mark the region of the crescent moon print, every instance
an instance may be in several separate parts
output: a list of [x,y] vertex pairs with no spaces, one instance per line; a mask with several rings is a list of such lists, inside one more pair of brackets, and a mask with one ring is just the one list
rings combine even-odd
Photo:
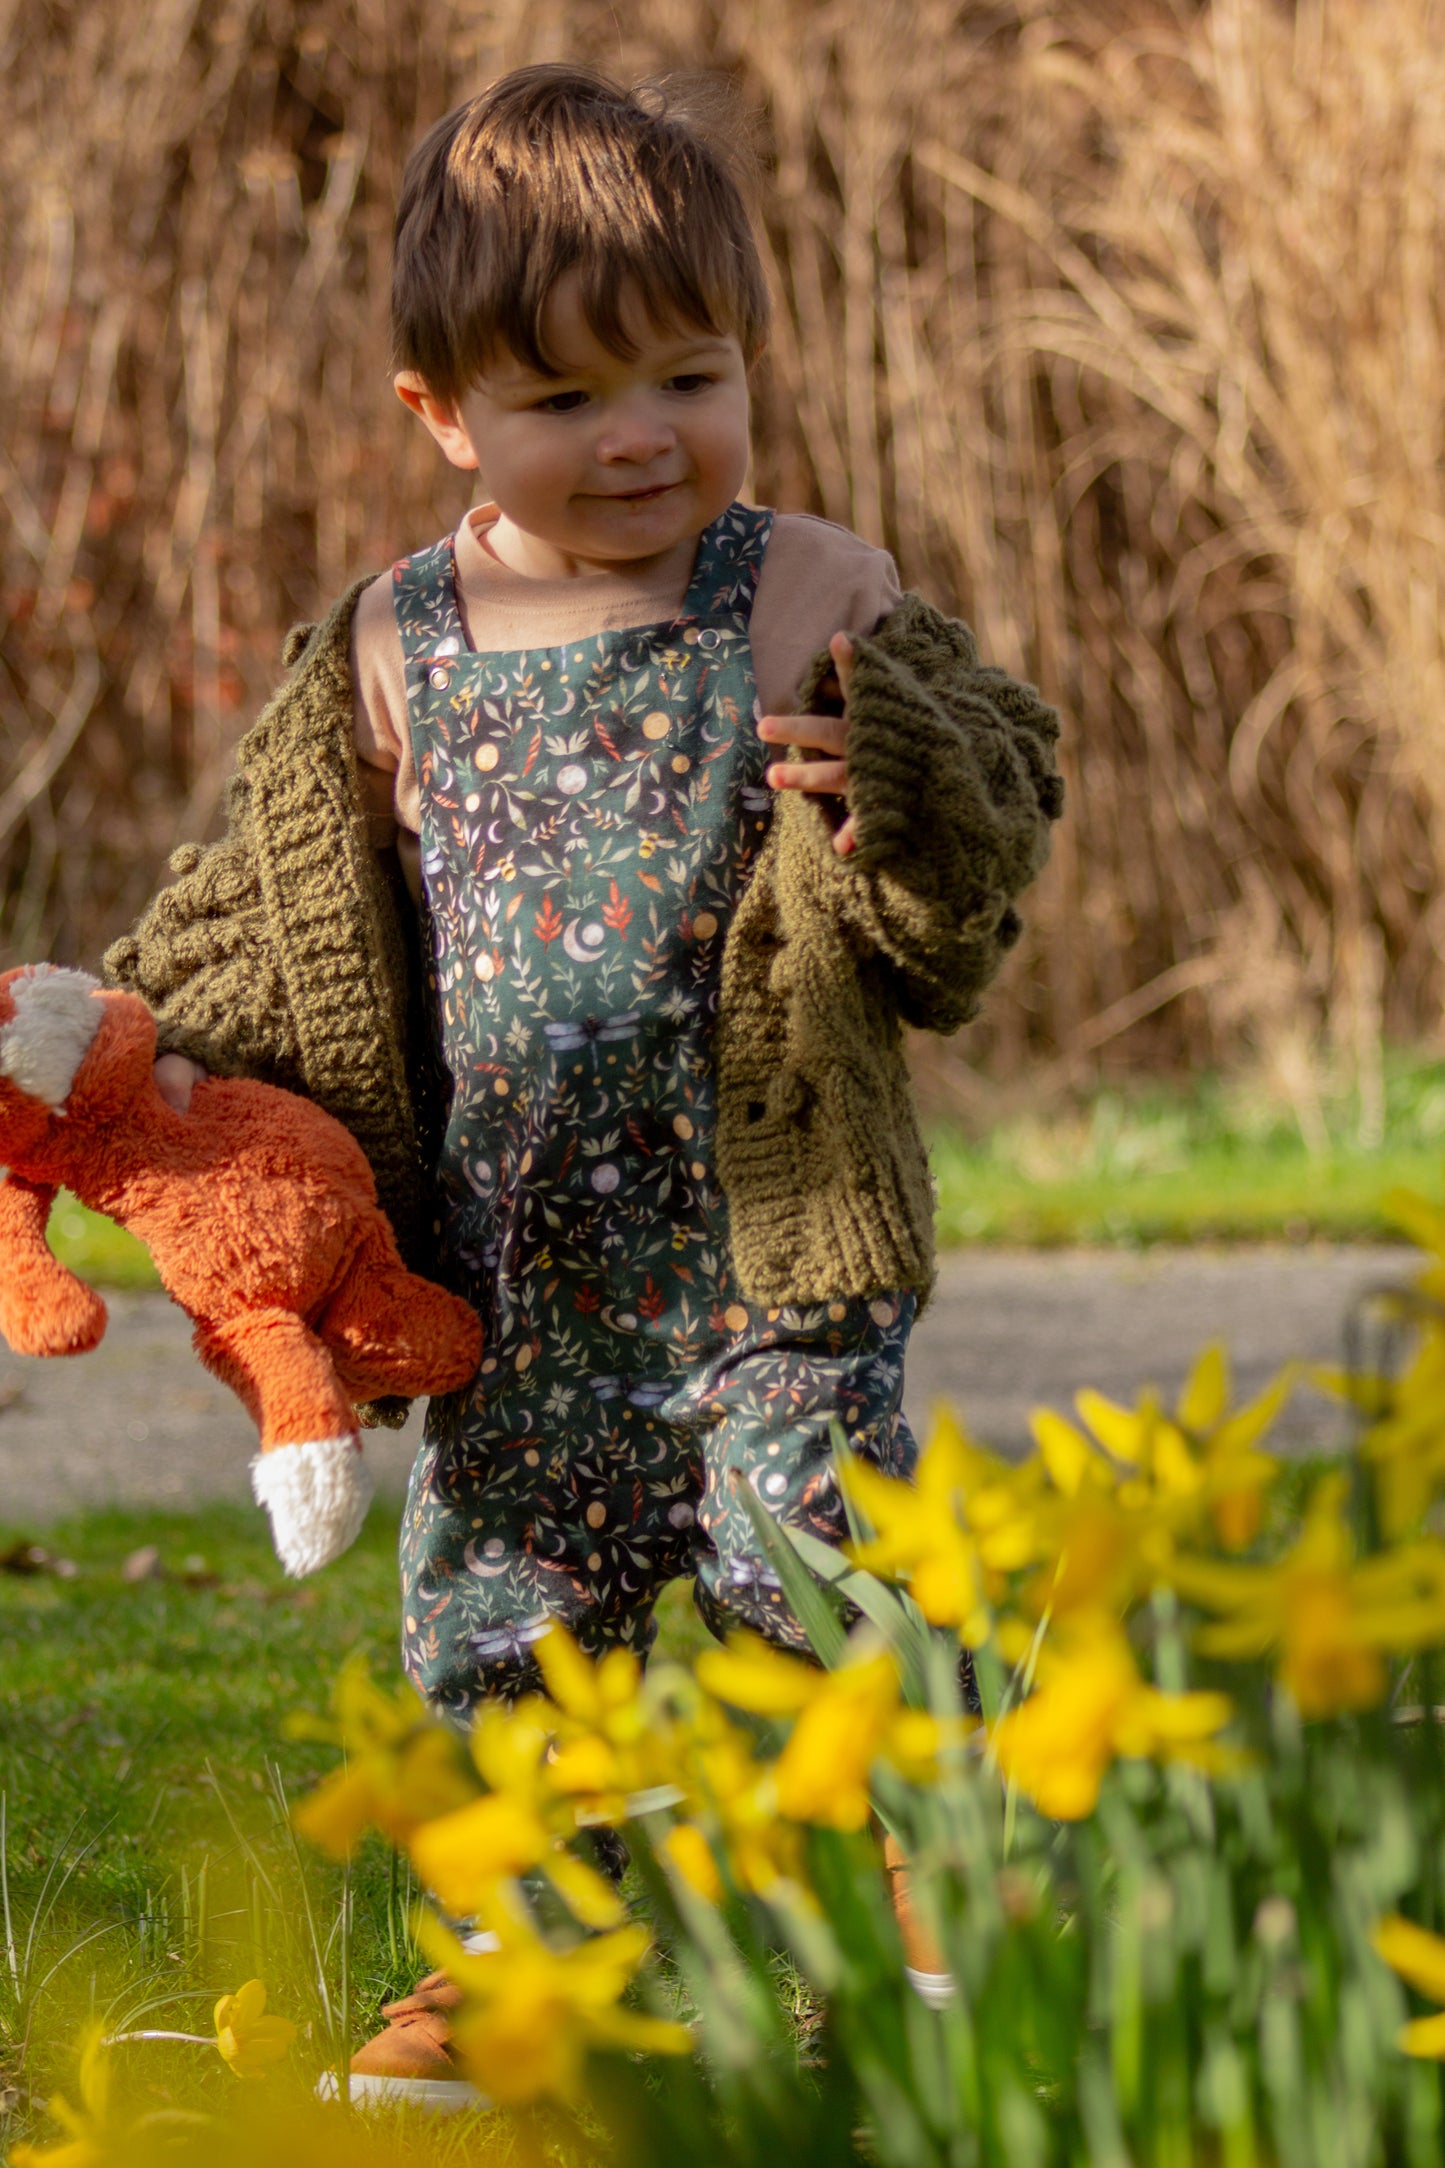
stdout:
[[606,940],[606,929],[598,920],[573,920],[565,926],[562,933],[562,945],[565,953],[574,962],[585,965],[593,963]]
[[506,1573],[508,1561],[505,1556],[489,1559],[479,1557],[474,1539],[467,1542],[463,1551],[463,1561],[469,1573],[484,1578],[494,1577]]

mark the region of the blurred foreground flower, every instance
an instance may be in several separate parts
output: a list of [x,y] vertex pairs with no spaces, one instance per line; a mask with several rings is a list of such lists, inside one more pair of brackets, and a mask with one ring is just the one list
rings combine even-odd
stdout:
[[595,1661],[584,1653],[567,1631],[555,1622],[533,1650],[551,1703],[549,1715],[553,1733],[549,1777],[556,1790],[583,1803],[593,1820],[625,1820],[632,1796],[675,1781],[674,1733],[661,1708],[647,1695],[642,1667],[631,1650],[618,1647]]
[[10,2168],[105,2168],[112,2133],[109,2114],[110,2074],[100,2027],[94,2027],[83,2037],[79,2061],[79,2088],[81,2107],[77,2112],[60,2096],[47,2102],[47,2112],[70,2135],[58,2145],[43,2147],[21,2144],[8,2155]]
[[1002,1574],[1032,1560],[1037,1539],[1031,1508],[1039,1487],[1037,1463],[1015,1467],[974,1445],[950,1410],[938,1410],[912,1482],[887,1477],[862,1459],[839,1455],[839,1482],[875,1530],[870,1540],[845,1547],[855,1566],[886,1579],[906,1578],[912,1597],[931,1624],[957,1626],[965,1642],[975,1647],[988,1639],[991,1603]]
[[1171,1575],[1180,1595],[1224,1616],[1196,1632],[1195,1644],[1202,1654],[1245,1661],[1278,1651],[1278,1679],[1307,1720],[1377,1706],[1389,1686],[1385,1656],[1409,1654],[1445,1640],[1445,1545],[1429,1537],[1356,1563],[1354,1540],[1344,1512],[1346,1477],[1332,1474],[1315,1487],[1297,1543],[1276,1564],[1265,1567],[1182,1558]]
[[[1380,1921],[1371,1935],[1372,1944],[1385,1963],[1411,1985],[1437,2003],[1445,2003],[1445,1940],[1394,1914]],[[1445,2010],[1435,2015],[1408,2022],[1397,2035],[1396,2044],[1405,2053],[1422,2058],[1445,2059]]]
[[292,1722],[292,1734],[326,1738],[343,1746],[347,1761],[292,1811],[297,1830],[333,1857],[347,1858],[368,1827],[375,1826],[400,1843],[421,1823],[469,1803],[477,1793],[461,1744],[428,1713],[410,1686],[385,1694],[370,1678],[363,1658],[350,1659],[339,1677],[334,1698],[336,1723]]
[[237,2077],[256,2077],[285,2058],[298,2033],[295,2024],[281,2016],[266,2014],[267,1989],[260,1979],[251,1979],[233,1994],[221,1997],[214,2009],[217,2050]]
[[1382,1212],[1431,1256],[1428,1265],[1408,1286],[1386,1291],[1380,1299],[1382,1312],[1392,1326],[1420,1327],[1418,1343],[1399,1379],[1347,1370],[1320,1368],[1313,1373],[1319,1383],[1354,1405],[1369,1422],[1361,1446],[1362,1455],[1375,1464],[1381,1522],[1387,1537],[1398,1538],[1417,1526],[1445,1477],[1445,1210],[1413,1192],[1395,1188],[1382,1199]]
[[580,1923],[595,1928],[617,1926],[626,1913],[608,1879],[566,1849],[564,1840],[576,1831],[576,1812],[571,1798],[559,1795],[557,1759],[551,1740],[557,1711],[533,1695],[508,1709],[488,1708],[480,1714],[473,1736],[473,1758],[489,1789],[486,1795],[423,1823],[409,1838],[410,1855],[424,1882],[446,1910],[458,1917],[477,1911],[496,1882],[513,1880],[533,1870],[544,1874]]
[[725,1650],[705,1652],[695,1664],[702,1686],[730,1705],[762,1715],[795,1715],[796,1723],[774,1769],[778,1809],[792,1820],[849,1831],[864,1828],[871,1812],[869,1778],[876,1761],[886,1760],[911,1781],[929,1783],[937,1772],[937,1757],[946,1736],[945,1726],[931,1714],[903,1706],[897,1664],[888,1649],[872,1650],[868,1637],[858,1638],[849,1660],[834,1671],[822,1671],[750,1634],[732,1636]]
[[465,2000],[451,2022],[458,2055],[480,2088],[501,2107],[520,2106],[547,2096],[576,2099],[589,2049],[600,2048],[647,2054],[689,2054],[696,2044],[686,2026],[618,2006],[650,1948],[646,1929],[636,1925],[588,1940],[558,1953],[508,1907],[494,1906],[485,1915],[501,1946],[496,1952],[470,1953],[433,1916],[419,1915],[415,1929],[422,1949],[462,1988]]
[[1115,1621],[1097,1614],[1072,1623],[1062,1647],[1045,1642],[1038,1659],[1039,1687],[1027,1700],[1001,1717],[990,1732],[990,1744],[1004,1774],[1032,1799],[1043,1814],[1062,1820],[1077,1820],[1093,1811],[1105,1771],[1117,1757],[1185,1761],[1215,1771],[1235,1765],[1236,1758],[1213,1737],[1233,1714],[1228,1697],[1218,1693],[1165,1694],[1141,1680],[1129,1642]]

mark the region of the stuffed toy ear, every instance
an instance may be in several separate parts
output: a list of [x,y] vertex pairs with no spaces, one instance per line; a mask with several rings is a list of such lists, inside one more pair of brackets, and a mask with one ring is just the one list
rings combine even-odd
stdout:
[[355,1436],[277,1445],[257,1456],[251,1466],[253,1492],[270,1517],[276,1554],[288,1574],[297,1578],[308,1576],[341,1556],[353,1544],[364,1522],[372,1493],[371,1478]]
[[42,963],[14,975],[8,989],[14,1014],[0,1029],[0,1072],[22,1092],[57,1112],[64,1108],[77,1072],[104,1018],[104,1005],[94,997],[100,992],[99,982],[86,974]]

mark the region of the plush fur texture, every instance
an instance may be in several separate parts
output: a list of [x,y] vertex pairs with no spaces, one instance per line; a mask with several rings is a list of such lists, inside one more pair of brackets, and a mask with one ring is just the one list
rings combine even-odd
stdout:
[[55,1110],[64,1106],[75,1075],[100,1025],[100,1012],[90,997],[98,990],[98,981],[83,973],[43,964],[25,970],[12,986],[13,1016],[0,1032],[0,1072],[21,1091]]
[[353,1435],[283,1445],[256,1457],[251,1466],[253,1493],[269,1515],[276,1553],[288,1574],[299,1578],[311,1574],[346,1552],[360,1532],[372,1495],[372,1483]]
[[[41,968],[0,976],[0,1223],[0,1331],[18,1353],[57,1356],[93,1347],[105,1331],[105,1305],[48,1250],[44,1232],[58,1187],[128,1227],[147,1243],[164,1285],[194,1322],[199,1359],[239,1394],[261,1431],[257,1491],[272,1512],[288,1571],[311,1571],[353,1540],[366,1505],[355,1409],[358,1400],[450,1391],[474,1374],[481,1352],[481,1324],[468,1304],[404,1268],[362,1150],[339,1123],[306,1100],[250,1079],[198,1083],[185,1117],[168,1107],[153,1082],[156,1024],[139,998]],[[284,1475],[265,1469],[279,1448],[288,1453]],[[59,1105],[45,1097],[73,1069]]]

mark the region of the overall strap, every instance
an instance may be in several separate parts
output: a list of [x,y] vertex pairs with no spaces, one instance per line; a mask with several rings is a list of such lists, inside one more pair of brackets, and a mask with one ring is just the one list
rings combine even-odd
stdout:
[[702,532],[689,587],[676,624],[721,616],[749,620],[773,523],[773,511],[734,503]]
[[393,565],[391,574],[393,606],[402,648],[409,696],[427,682],[430,671],[438,665],[455,666],[455,660],[467,652],[467,643],[457,600],[454,540],[450,535]]

